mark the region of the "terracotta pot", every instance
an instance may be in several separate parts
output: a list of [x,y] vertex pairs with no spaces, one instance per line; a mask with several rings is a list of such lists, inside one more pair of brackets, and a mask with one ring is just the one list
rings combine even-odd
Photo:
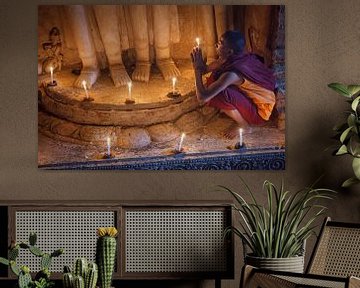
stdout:
[[249,255],[245,255],[245,263],[252,266],[260,268],[273,270],[277,271],[281,271],[294,272],[303,273],[304,271],[304,256],[298,256],[286,258],[269,258],[257,257]]

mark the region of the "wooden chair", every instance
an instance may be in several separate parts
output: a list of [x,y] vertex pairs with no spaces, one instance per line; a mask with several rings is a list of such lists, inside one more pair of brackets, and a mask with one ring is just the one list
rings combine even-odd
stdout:
[[256,268],[245,264],[242,273],[240,287],[244,288],[251,287],[261,288],[284,287],[324,287],[339,288],[337,287],[351,288],[360,287],[360,223],[353,223],[333,222],[330,218],[326,218],[323,225],[305,274],[286,272],[281,272]]

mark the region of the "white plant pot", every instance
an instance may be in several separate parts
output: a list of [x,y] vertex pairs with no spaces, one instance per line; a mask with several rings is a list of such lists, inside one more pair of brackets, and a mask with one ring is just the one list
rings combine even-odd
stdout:
[[273,270],[278,271],[282,271],[302,273],[304,272],[304,256],[298,256],[286,258],[269,258],[257,257],[249,255],[245,255],[245,263],[252,266],[260,268]]

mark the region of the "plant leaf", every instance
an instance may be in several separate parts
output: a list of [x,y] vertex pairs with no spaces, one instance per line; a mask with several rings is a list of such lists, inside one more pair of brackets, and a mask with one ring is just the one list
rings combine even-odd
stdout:
[[338,150],[335,155],[340,155],[347,154],[348,152],[346,145],[342,145]]
[[354,157],[352,164],[352,166],[354,173],[356,177],[356,178],[360,180],[360,158]]
[[348,85],[347,88],[347,90],[351,96],[357,96],[358,93],[359,95],[360,91],[360,85]]
[[357,97],[353,100],[353,101],[351,105],[352,110],[355,111],[356,111],[357,108],[359,104],[360,98],[360,96],[359,96]]
[[350,114],[349,115],[347,119],[347,123],[349,127],[351,126],[355,126],[356,116],[352,113]]
[[348,86],[340,83],[331,83],[327,85],[329,86],[328,87],[332,89],[343,96],[350,98],[351,96],[348,90]]
[[350,154],[355,157],[360,157],[360,139],[358,135],[355,134],[351,136],[349,141],[347,145],[347,148]]
[[343,142],[347,139],[346,138],[353,127],[352,125],[351,127],[349,127],[345,130],[343,132],[340,137],[340,139],[341,143],[345,143]]
[[353,185],[358,184],[360,183],[360,180],[355,177],[352,177],[348,179],[342,183],[342,187],[347,188]]

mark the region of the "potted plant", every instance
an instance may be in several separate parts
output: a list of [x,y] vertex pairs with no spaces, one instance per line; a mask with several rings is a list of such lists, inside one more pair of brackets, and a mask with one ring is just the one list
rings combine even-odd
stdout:
[[334,191],[327,189],[315,189],[311,187],[302,189],[293,194],[285,190],[283,185],[278,189],[271,181],[266,180],[263,185],[267,195],[267,201],[266,206],[259,204],[250,188],[244,183],[247,193],[250,197],[252,201],[246,201],[241,195],[226,187],[222,186],[220,187],[230,193],[235,199],[235,203],[233,207],[240,217],[239,227],[232,226],[226,229],[225,234],[231,232],[240,237],[246,250],[250,250],[250,253],[244,254],[245,263],[256,267],[283,271],[298,272],[302,273],[304,266],[304,248],[305,242],[314,231],[316,226],[315,221],[320,216],[324,214],[326,207],[317,203],[320,199],[331,199]]
[[[54,286],[54,282],[50,278],[51,273],[49,269],[53,258],[62,255],[64,251],[63,249],[58,249],[50,253],[46,253],[41,250],[36,244],[37,240],[37,235],[34,233],[30,233],[29,239],[29,243],[22,242],[16,243],[12,243],[9,249],[8,254],[8,259],[0,257],[0,263],[5,265],[10,266],[11,271],[18,277],[18,288],[49,288]],[[27,250],[32,254],[40,258],[40,266],[41,270],[37,272],[33,280],[30,272],[30,268],[25,265],[19,265],[16,261],[20,253],[20,249]]]
[[352,158],[352,165],[354,176],[350,178],[343,182],[342,186],[345,187],[360,183],[360,109],[359,105],[360,97],[360,85],[346,85],[339,83],[331,83],[327,86],[329,87],[341,95],[347,98],[347,101],[350,105],[350,109],[346,112],[347,116],[346,122],[337,125],[334,129],[337,133],[336,137],[340,140],[339,146],[334,153],[336,155],[344,155],[349,154]]

